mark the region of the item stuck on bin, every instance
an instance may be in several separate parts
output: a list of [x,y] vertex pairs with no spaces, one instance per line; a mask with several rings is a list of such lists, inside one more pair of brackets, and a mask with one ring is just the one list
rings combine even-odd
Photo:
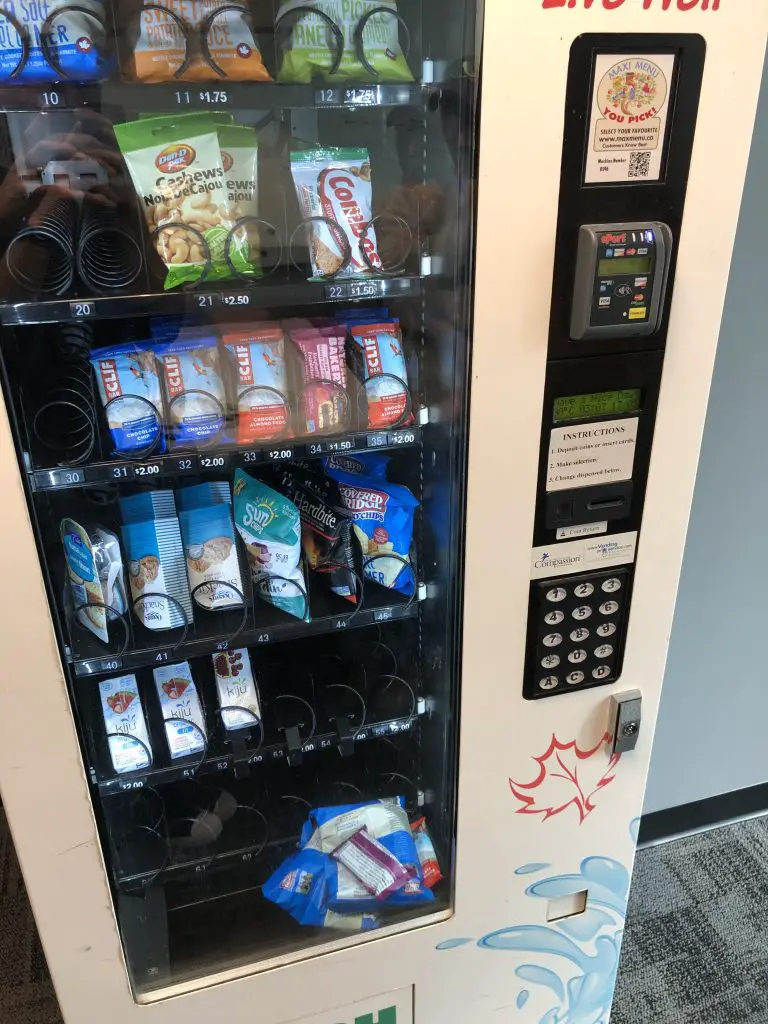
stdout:
[[223,3],[213,0],[158,0],[140,14],[137,39],[135,27],[132,42],[132,59],[127,69],[130,77],[143,82],[190,82],[271,81],[262,60],[247,5],[243,3]]
[[111,760],[115,771],[120,774],[147,768],[152,762],[152,751],[135,675],[125,675],[101,681],[98,685],[103,718]]
[[69,586],[78,621],[92,633],[105,643],[109,642],[109,624],[127,611],[127,604],[121,552],[117,536],[102,526],[84,527],[68,517],[60,522],[60,534],[64,550]]
[[368,426],[372,429],[380,429],[402,424],[407,425],[413,422],[413,417],[409,412],[409,394],[407,369],[403,352],[402,336],[398,319],[374,323],[351,324],[349,328],[357,357],[354,361],[366,394],[368,410]]
[[298,618],[309,622],[309,609],[305,581],[300,567],[301,551],[301,523],[298,509],[290,500],[238,468],[235,473],[233,492],[234,500],[235,524],[246,546],[249,563],[257,594],[261,599]]
[[278,11],[277,29],[285,25],[278,81],[310,83],[316,76],[331,81],[411,82],[413,78],[401,48],[399,38],[400,28],[395,0],[362,0],[352,3],[347,0],[283,0]]
[[164,723],[169,752],[172,759],[203,752],[207,744],[207,733],[204,715],[189,663],[185,661],[179,664],[158,666],[153,671],[155,685]]
[[331,857],[339,862],[361,882],[365,889],[379,900],[383,900],[400,890],[417,874],[414,866],[406,867],[380,843],[371,835],[366,827],[363,826],[331,851]]
[[248,649],[239,649],[213,654],[212,659],[216,680],[222,719],[225,729],[229,731],[257,726],[261,724],[261,712],[259,699],[251,665]]
[[411,829],[414,839],[422,871],[425,886],[430,889],[443,879],[435,849],[424,818],[422,817],[411,823]]
[[304,384],[301,393],[301,425],[303,433],[312,434],[339,432],[350,424],[350,405],[347,389],[347,374],[345,360],[345,340],[343,330],[333,327],[295,330],[291,334],[291,339],[298,349],[302,358],[302,371]]
[[45,0],[45,2],[5,3],[0,14],[0,84],[34,85],[61,81],[90,82],[110,77],[115,65],[114,58],[108,54],[108,34],[106,6],[103,0],[78,0],[77,5],[64,0]]
[[388,456],[382,453],[371,452],[367,453],[363,452],[352,455],[335,455],[324,457],[322,461],[326,471],[332,476],[338,473],[354,476],[367,477],[371,479],[386,479],[386,468],[390,460]]
[[154,350],[145,343],[126,343],[92,351],[90,360],[94,369],[100,397],[104,406],[115,449],[119,454],[134,454],[141,451],[164,450],[161,386]]
[[278,324],[263,324],[246,331],[228,332],[223,335],[223,344],[235,359],[237,370],[236,393],[237,443],[243,445],[265,440],[289,437],[291,433],[284,337],[282,329]]
[[208,445],[220,436],[225,426],[225,392],[220,367],[220,355],[216,340],[211,337],[200,336],[183,338],[157,347],[157,355],[162,361],[170,427],[174,442],[180,445]]
[[370,159],[367,149],[348,149],[317,147],[291,151],[291,170],[302,217],[308,222],[310,256],[313,275],[322,278],[366,274],[382,268],[372,218],[372,192]]

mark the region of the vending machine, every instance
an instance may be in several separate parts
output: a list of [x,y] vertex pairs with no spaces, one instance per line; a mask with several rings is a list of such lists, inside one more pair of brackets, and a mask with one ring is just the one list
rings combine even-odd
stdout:
[[1,593],[0,788],[66,1024],[247,1024],[608,1024],[648,762],[768,31],[765,0],[520,0],[483,6],[471,0],[54,1],[0,8],[0,333],[3,565]]

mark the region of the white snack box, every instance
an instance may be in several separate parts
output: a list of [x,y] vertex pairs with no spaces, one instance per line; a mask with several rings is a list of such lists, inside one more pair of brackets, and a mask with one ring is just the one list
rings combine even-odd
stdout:
[[151,746],[135,675],[124,675],[99,682],[99,689],[103,718],[113,767],[118,774],[147,768],[152,762]]
[[260,725],[261,720],[260,705],[250,661],[248,649],[240,649],[214,654],[212,658],[224,726],[228,731]]
[[207,741],[207,734],[205,721],[199,697],[188,661],[172,665],[165,665],[155,668],[153,672],[171,758],[174,759],[204,752]]

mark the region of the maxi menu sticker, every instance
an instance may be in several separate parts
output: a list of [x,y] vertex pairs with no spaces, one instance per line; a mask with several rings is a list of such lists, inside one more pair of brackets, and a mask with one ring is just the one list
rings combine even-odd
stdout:
[[595,79],[584,183],[637,183],[658,181],[661,176],[675,62],[675,55],[631,55],[601,54],[596,57]]

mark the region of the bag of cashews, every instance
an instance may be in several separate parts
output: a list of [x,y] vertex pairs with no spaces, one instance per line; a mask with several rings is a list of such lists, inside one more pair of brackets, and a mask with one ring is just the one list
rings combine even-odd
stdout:
[[[227,127],[214,117],[203,113],[151,118],[115,125],[115,135],[128,167],[154,247],[167,269],[165,290],[200,280],[212,282],[243,276],[259,276],[257,249],[249,232],[235,227],[241,216],[237,190],[231,188],[232,168],[221,149],[219,130]],[[251,132],[252,155],[249,161],[240,154],[240,178],[256,181],[256,133]]]

